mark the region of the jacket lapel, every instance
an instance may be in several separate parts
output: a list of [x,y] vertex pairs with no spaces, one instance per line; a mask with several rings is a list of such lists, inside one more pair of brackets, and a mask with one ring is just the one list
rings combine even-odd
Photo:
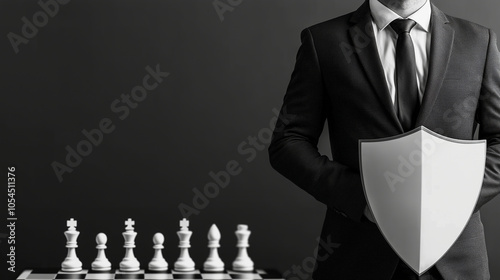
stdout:
[[384,70],[380,60],[372,26],[372,19],[368,1],[365,2],[358,10],[354,12],[350,19],[353,24],[349,29],[349,32],[353,45],[356,49],[356,53],[365,72],[378,97],[393,123],[394,123],[402,133],[403,129],[397,117],[384,74]]
[[430,113],[438,95],[447,70],[449,60],[451,55],[454,38],[454,31],[449,24],[445,14],[433,5],[432,6],[431,29],[431,46],[429,58],[429,62],[428,79],[418,117],[417,116],[416,127],[422,125]]

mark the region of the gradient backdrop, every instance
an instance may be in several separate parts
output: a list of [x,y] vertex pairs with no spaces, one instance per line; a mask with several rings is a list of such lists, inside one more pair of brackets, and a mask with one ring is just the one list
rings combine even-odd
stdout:
[[[299,35],[302,28],[355,10],[363,1],[319,0],[216,0],[72,1],[52,8],[52,16],[44,17],[37,1],[0,1],[0,84],[2,100],[0,104],[2,179],[7,176],[6,166],[16,166],[16,270],[38,267],[59,267],[66,254],[65,241],[66,220],[72,217],[78,220],[80,259],[87,268],[96,256],[95,237],[99,231],[108,234],[108,257],[115,267],[124,255],[123,242],[124,220],[130,217],[136,220],[137,246],[135,253],[142,266],[146,266],[153,254],[151,238],[155,232],[163,232],[166,238],[164,254],[171,267],[178,255],[178,222],[182,217],[179,206],[190,207],[198,212],[189,216],[193,233],[191,255],[200,268],[207,255],[207,230],[215,222],[222,233],[220,255],[229,267],[236,255],[234,232],[238,223],[248,224],[252,232],[249,253],[258,268],[278,268],[283,273],[299,265],[304,272],[302,278],[307,276],[326,208],[270,168],[267,155],[270,127],[286,89],[300,42]],[[491,0],[464,1],[436,0],[435,4],[448,13],[474,21],[500,32],[500,2]],[[486,230],[492,279],[500,279],[500,226],[498,222],[500,200],[496,199],[483,208],[482,215]],[[108,132],[90,150],[80,146],[87,155],[78,162],[59,180],[51,165],[55,162],[66,165],[67,147],[74,150],[86,137],[82,132],[97,129],[103,119]],[[228,169],[233,171],[225,188],[214,189],[207,200],[198,198],[196,193],[215,180],[208,174]],[[143,93],[137,91],[147,73],[146,66],[170,73],[153,90]],[[2,273],[6,272],[7,230],[4,225],[0,231]],[[130,94],[133,89],[141,101],[127,105],[121,96]],[[321,151],[328,154],[328,135],[323,135]],[[7,191],[4,186],[2,213],[6,212]],[[23,26],[35,20],[39,26],[34,30]],[[11,44],[12,33],[16,35],[17,48]],[[226,10],[218,14],[213,3]]]

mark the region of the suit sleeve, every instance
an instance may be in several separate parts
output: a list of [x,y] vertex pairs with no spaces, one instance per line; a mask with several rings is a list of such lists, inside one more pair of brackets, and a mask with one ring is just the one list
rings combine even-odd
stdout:
[[496,196],[500,191],[500,56],[497,45],[497,38],[495,34],[490,31],[490,38],[483,77],[481,92],[478,104],[477,116],[477,120],[480,125],[479,130],[479,139],[487,139],[487,150],[485,172],[481,191],[475,211],[479,210],[484,204]]
[[301,34],[302,44],[297,54],[295,68],[291,77],[269,149],[270,162],[273,168],[321,202],[338,213],[355,220],[359,220],[363,214],[366,203],[363,192],[358,168],[351,168],[331,160],[318,152],[317,144],[324,127],[329,101],[326,95],[319,62],[311,32],[306,28]]

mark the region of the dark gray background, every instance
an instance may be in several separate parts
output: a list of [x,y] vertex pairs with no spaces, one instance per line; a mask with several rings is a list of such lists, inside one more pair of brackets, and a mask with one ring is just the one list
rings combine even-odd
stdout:
[[[153,254],[151,238],[155,232],[164,232],[166,239],[164,254],[171,267],[178,255],[178,221],[182,216],[178,208],[181,203],[192,204],[193,188],[203,190],[204,185],[212,181],[208,173],[223,170],[229,161],[236,160],[242,168],[241,174],[231,177],[230,183],[199,214],[190,216],[193,233],[191,255],[200,268],[207,255],[207,230],[215,222],[222,232],[220,255],[228,267],[236,255],[234,230],[239,223],[247,223],[252,231],[249,252],[257,267],[272,267],[284,272],[312,257],[326,208],[270,168],[266,150],[255,150],[255,158],[247,162],[250,155],[238,152],[238,146],[250,136],[265,136],[275,108],[279,108],[294,64],[301,30],[308,26],[349,12],[357,8],[363,1],[317,0],[245,0],[220,20],[210,0],[184,1],[95,1],[73,1],[61,6],[57,14],[27,43],[19,46],[19,53],[15,54],[7,38],[9,31],[20,35],[24,16],[32,21],[33,14],[42,8],[34,1],[0,1],[1,124],[2,172],[5,179],[7,166],[17,166],[17,214],[16,243],[17,269],[36,267],[59,267],[66,254],[64,233],[68,217],[77,219],[80,232],[78,254],[85,267],[89,267],[95,256],[95,234],[105,232],[108,236],[108,257],[116,267],[124,254],[122,233],[124,220],[130,217],[136,219],[137,245],[135,252],[142,266],[146,266]],[[51,166],[52,161],[64,162],[67,144],[74,148],[84,137],[80,131],[97,128],[100,120],[109,117],[116,127],[72,172],[64,175],[62,183],[58,181]],[[467,1],[435,0],[435,4],[446,12],[487,26],[500,33],[499,2],[487,0]],[[157,66],[170,75],[121,121],[109,105],[122,94],[129,94],[133,87],[142,83],[146,65]],[[499,200],[495,199],[483,208],[492,279],[500,279],[500,227],[498,221]],[[2,268],[5,264],[6,241],[3,237],[1,244]],[[329,154],[325,134],[320,145],[323,152]]]

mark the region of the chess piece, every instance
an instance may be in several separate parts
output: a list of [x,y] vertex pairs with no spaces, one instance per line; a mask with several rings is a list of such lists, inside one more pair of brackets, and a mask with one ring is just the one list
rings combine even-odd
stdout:
[[177,233],[179,240],[180,255],[174,265],[174,270],[184,272],[187,271],[195,271],[195,266],[194,262],[190,257],[188,249],[190,248],[190,239],[192,232],[188,230],[189,221],[184,218],[184,219],[180,221],[180,225],[181,229]]
[[238,253],[236,258],[232,265],[233,266],[233,270],[238,271],[252,271],[254,267],[254,263],[253,262],[248,255],[247,250],[249,246],[248,240],[251,233],[248,229],[248,225],[238,225],[235,233],[238,239],[237,243]]
[[61,268],[62,271],[69,272],[82,271],[82,262],[78,258],[76,254],[76,248],[78,247],[77,243],[77,239],[80,233],[76,229],[77,221],[72,218],[67,221],[68,230],[63,233],[67,239],[66,248],[68,248],[67,256],[62,263]]
[[156,233],[153,237],[153,242],[154,244],[153,249],[155,250],[154,255],[148,266],[149,270],[154,271],[166,271],[168,268],[168,264],[162,255],[162,251],[161,250],[165,247],[163,246],[164,240],[164,235],[160,233]]
[[135,247],[135,238],[137,234],[134,229],[135,222],[129,218],[125,223],[126,227],[124,232],[122,234],[124,238],[125,242],[123,247],[125,248],[125,255],[123,259],[119,265],[121,271],[128,272],[140,271],[140,265],[139,261],[135,258],[133,250]]
[[104,233],[100,233],[96,236],[96,240],[97,246],[96,245],[97,253],[97,257],[91,265],[93,271],[110,271],[111,269],[111,264],[107,258],[105,254],[105,250],[107,247],[106,245],[107,241],[107,237]]
[[208,247],[210,251],[207,259],[204,264],[204,270],[211,272],[217,272],[224,271],[224,264],[218,254],[218,248],[220,247],[220,243],[221,235],[219,230],[215,224],[213,224],[210,229],[208,233]]

